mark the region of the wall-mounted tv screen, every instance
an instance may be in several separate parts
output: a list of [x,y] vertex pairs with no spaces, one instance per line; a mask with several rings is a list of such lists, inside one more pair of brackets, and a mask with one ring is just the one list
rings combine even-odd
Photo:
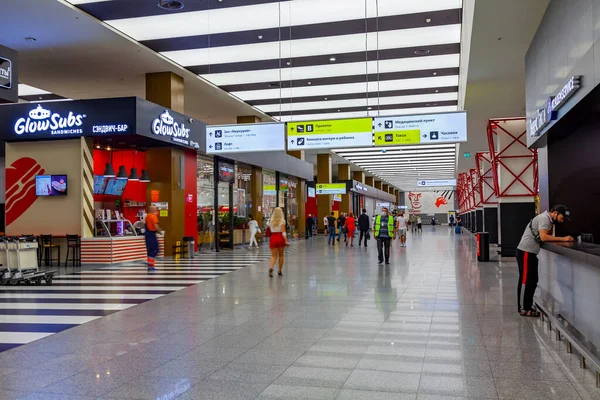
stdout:
[[108,181],[107,177],[95,175],[94,178],[94,188],[93,190],[94,194],[104,194],[105,189]]
[[107,183],[106,186],[104,193],[105,195],[122,196],[128,181],[129,180],[125,179],[110,178]]
[[36,196],[60,196],[67,195],[67,175],[37,175],[36,178]]

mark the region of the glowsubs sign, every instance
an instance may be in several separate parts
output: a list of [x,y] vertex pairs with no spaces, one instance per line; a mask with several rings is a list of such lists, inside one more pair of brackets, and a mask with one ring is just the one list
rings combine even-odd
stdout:
[[545,108],[537,110],[535,117],[529,120],[529,130],[530,136],[538,136],[544,127],[546,127],[551,121],[556,119],[557,112],[567,101],[580,87],[580,76],[572,76],[565,86],[560,90],[556,96],[548,98],[547,104]]
[[183,123],[181,124],[177,123],[171,115],[170,115],[168,110],[164,110],[164,112],[157,118],[152,121],[152,134],[171,137],[173,142],[183,143],[181,144],[189,145],[190,129],[187,129]]
[[14,131],[17,135],[41,133],[49,133],[53,135],[60,135],[83,134],[82,126],[87,115],[83,114],[77,114],[71,111],[64,115],[45,109],[38,103],[37,107],[29,112],[27,117],[18,118],[14,126]]

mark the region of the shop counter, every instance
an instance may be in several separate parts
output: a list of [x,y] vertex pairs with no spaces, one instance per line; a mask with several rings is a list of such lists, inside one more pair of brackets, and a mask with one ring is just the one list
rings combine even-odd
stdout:
[[[81,238],[81,260],[82,264],[111,264],[146,260],[147,255],[144,236],[120,236],[116,237],[103,237]],[[159,246],[159,256],[164,255],[164,236],[158,236]]]
[[536,301],[552,314],[572,334],[594,354],[598,357],[600,346],[600,245],[585,243],[558,243],[544,243],[539,255],[539,280]]

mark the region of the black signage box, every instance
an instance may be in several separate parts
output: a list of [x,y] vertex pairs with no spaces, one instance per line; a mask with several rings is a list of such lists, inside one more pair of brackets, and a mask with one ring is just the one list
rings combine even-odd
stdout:
[[0,45],[0,103],[18,103],[18,55],[17,51],[11,49]]

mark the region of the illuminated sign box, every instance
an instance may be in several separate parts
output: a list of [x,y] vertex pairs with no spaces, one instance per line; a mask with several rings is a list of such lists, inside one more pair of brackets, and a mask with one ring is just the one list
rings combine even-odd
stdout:
[[358,119],[322,120],[315,121],[291,122],[287,122],[288,150],[307,150],[323,148],[356,147],[372,146],[372,118],[360,118]]
[[209,126],[206,127],[206,154],[222,154],[233,153],[256,152],[285,151],[285,123],[268,123],[266,124],[229,125]]
[[385,146],[408,145],[467,142],[467,133],[466,112],[457,112],[455,113],[434,114],[380,117],[374,118],[374,146]]
[[324,184],[316,183],[316,194],[319,195],[343,194],[347,193],[347,183],[338,183]]
[[421,180],[417,181],[417,186],[422,187],[439,187],[456,186],[457,181],[455,180],[457,179],[450,179],[446,180]]

